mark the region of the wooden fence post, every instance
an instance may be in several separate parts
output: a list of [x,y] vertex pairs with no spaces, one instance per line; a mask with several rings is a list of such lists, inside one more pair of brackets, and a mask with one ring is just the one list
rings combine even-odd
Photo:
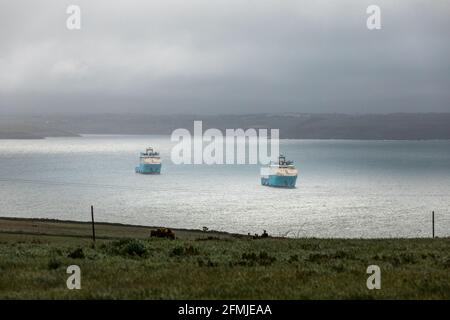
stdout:
[[95,243],[96,240],[95,235],[95,229],[94,214],[94,209],[92,204],[91,206],[91,211],[92,227],[92,232],[93,242]]

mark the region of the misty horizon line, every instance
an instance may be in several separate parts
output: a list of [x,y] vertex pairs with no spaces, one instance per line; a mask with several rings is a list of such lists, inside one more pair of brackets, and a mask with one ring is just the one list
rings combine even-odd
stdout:
[[137,113],[88,113],[71,113],[0,116],[0,138],[10,137],[15,138],[19,137],[70,136],[82,133],[89,134],[156,134],[169,133],[178,128],[191,128],[195,120],[202,120],[207,128],[280,128],[280,138],[318,138],[377,139],[450,139],[450,113],[398,113],[384,114],[292,113],[226,114],[217,115],[211,114],[169,114],[161,115]]

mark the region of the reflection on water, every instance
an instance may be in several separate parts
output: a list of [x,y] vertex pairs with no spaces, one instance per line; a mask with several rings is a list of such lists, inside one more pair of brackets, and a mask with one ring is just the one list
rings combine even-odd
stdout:
[[[89,220],[89,205],[94,204],[98,221],[103,221],[188,228],[199,228],[206,226],[211,229],[243,233],[260,233],[264,229],[274,235],[321,237],[364,237],[429,236],[431,211],[436,211],[436,232],[438,236],[450,235],[450,141],[381,141],[285,140],[280,143],[280,150],[296,163],[299,173],[297,188],[290,190],[262,187],[259,183],[259,165],[173,165],[170,160],[171,143],[168,136],[100,136],[96,135],[77,138],[54,138],[43,140],[0,140],[0,216],[39,217],[74,220]],[[158,176],[135,175],[134,168],[138,162],[138,154],[148,146],[154,146],[161,154],[163,161],[162,175]]]

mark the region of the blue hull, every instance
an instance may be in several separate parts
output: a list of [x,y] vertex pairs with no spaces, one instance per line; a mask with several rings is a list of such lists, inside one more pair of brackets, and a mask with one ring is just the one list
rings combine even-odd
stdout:
[[160,174],[161,170],[161,164],[141,164],[140,166],[135,168],[136,173],[147,174]]
[[282,176],[272,175],[267,178],[262,177],[261,180],[261,184],[264,186],[276,187],[285,188],[295,188],[296,180],[297,180],[297,176]]

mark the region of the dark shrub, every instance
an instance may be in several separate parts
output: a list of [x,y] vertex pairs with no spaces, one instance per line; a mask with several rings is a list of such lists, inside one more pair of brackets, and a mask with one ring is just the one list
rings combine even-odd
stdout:
[[57,258],[53,257],[51,258],[50,259],[48,263],[48,267],[50,270],[54,270],[59,268],[62,264]]
[[450,257],[446,257],[442,258],[441,262],[445,268],[450,268]]
[[312,243],[306,242],[308,243],[302,243],[300,244],[300,248],[304,250],[314,251],[315,250],[317,251],[322,249],[321,245],[318,243]]
[[217,241],[221,240],[221,238],[212,236],[209,236],[205,238],[197,238],[194,240],[199,241],[208,241],[212,240]]
[[217,267],[219,263],[211,261],[210,259],[204,260],[200,258],[198,258],[197,262],[199,267]]
[[242,265],[251,266],[256,265],[267,266],[272,264],[276,259],[275,257],[271,256],[266,252],[262,250],[259,254],[253,253],[255,252],[249,253],[243,253],[242,256],[241,260],[238,264]]
[[413,264],[417,262],[417,260],[414,254],[410,253],[402,253],[398,254],[394,254],[396,255],[388,254],[377,255],[374,257],[378,260],[381,260],[387,262],[388,262],[394,266],[398,266],[404,264]]
[[199,250],[191,245],[190,246],[186,246],[184,247],[178,246],[173,249],[170,254],[170,256],[192,256],[197,255],[199,254]]
[[176,247],[171,251],[170,255],[173,256],[182,256],[184,253],[184,248],[182,247]]
[[147,255],[148,251],[147,247],[143,241],[136,239],[123,239],[115,241],[103,248],[110,253],[117,255],[125,256],[140,257]]
[[74,259],[84,259],[85,257],[84,253],[82,248],[77,248],[68,254],[68,257]]
[[308,261],[311,262],[321,263],[328,262],[332,260],[341,259],[353,259],[355,258],[353,254],[347,252],[342,250],[339,250],[328,253],[311,253],[308,257]]
[[298,262],[299,260],[298,255],[291,255],[288,260],[289,264],[290,263]]
[[403,264],[413,264],[417,262],[417,260],[414,254],[412,253],[401,253],[400,256],[400,258]]
[[123,250],[124,253],[131,256],[137,256],[141,257],[145,255],[147,253],[147,249],[144,244],[141,241],[133,239],[129,241],[128,241],[124,247]]

